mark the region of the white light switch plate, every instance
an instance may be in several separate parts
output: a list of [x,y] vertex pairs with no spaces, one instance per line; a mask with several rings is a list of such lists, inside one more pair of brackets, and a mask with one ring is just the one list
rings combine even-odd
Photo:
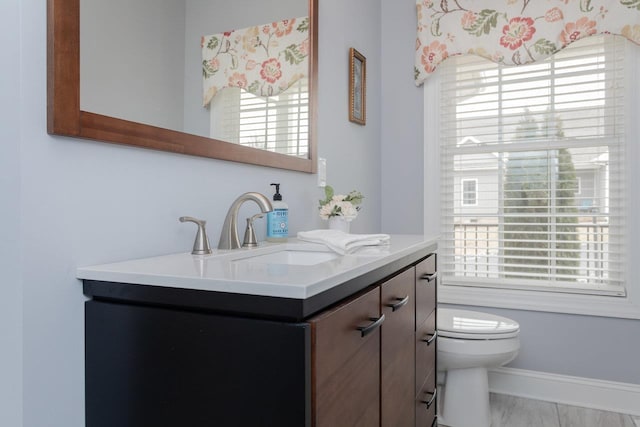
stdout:
[[318,171],[317,175],[318,179],[318,186],[321,187],[325,187],[326,185],[326,159],[324,158],[318,158]]

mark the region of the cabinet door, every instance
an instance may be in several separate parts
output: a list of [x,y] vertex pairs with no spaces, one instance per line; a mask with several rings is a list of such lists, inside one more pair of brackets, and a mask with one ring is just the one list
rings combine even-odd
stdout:
[[384,320],[380,313],[380,288],[377,287],[337,307],[329,310],[310,320],[312,339],[312,386],[313,390],[312,413],[315,427],[334,427],[377,426],[380,422],[380,326]]
[[86,378],[86,427],[178,427],[204,426],[299,427],[312,425],[309,407],[310,375],[309,358],[310,336],[309,325],[222,316],[164,308],[90,301],[86,305]]
[[415,268],[410,268],[381,285],[381,310],[385,317],[385,321],[381,328],[381,427],[407,427],[415,425],[414,408],[415,389],[414,382],[414,356],[415,292]]

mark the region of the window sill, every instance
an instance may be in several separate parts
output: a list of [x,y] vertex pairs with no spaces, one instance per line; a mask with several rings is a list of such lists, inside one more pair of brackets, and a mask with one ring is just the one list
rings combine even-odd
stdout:
[[454,286],[438,285],[438,303],[491,307],[571,314],[598,316],[617,318],[640,319],[640,304],[629,296],[623,297],[565,294],[550,292]]

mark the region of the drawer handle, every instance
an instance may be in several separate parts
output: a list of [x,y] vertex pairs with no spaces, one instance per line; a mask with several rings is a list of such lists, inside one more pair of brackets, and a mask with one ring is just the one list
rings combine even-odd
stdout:
[[437,331],[433,331],[435,332],[433,334],[429,334],[427,335],[431,337],[428,339],[422,339],[422,341],[427,343],[427,346],[431,345],[431,344],[437,337]]
[[361,333],[361,337],[365,337],[366,336],[372,332],[377,328],[382,325],[383,321],[384,323],[385,318],[384,314],[379,318],[369,318],[371,319],[368,319],[374,322],[367,326],[357,328]]
[[392,308],[392,312],[394,312],[407,304],[409,300],[409,296],[408,295],[403,298],[395,298],[398,302],[391,304],[386,304],[387,307],[391,307]]
[[424,280],[428,283],[435,279],[437,276],[437,272],[430,274],[423,274],[420,278],[420,280]]
[[428,392],[425,394],[432,395],[431,399],[428,401],[424,401],[423,399],[422,403],[426,404],[428,410],[430,408],[435,401],[436,399],[437,391],[435,388],[432,394]]

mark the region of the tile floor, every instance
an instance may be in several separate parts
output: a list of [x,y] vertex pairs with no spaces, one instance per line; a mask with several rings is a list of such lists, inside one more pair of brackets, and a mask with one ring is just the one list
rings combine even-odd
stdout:
[[640,417],[566,405],[497,394],[491,394],[491,405],[492,427],[640,427]]

